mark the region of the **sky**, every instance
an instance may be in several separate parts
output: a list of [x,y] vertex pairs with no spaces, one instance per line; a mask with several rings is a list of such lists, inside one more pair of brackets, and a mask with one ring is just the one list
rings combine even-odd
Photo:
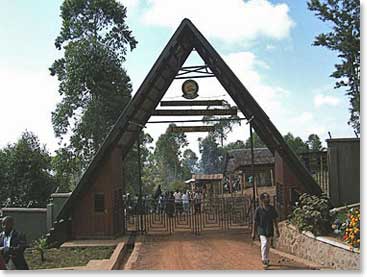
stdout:
[[[314,14],[307,9],[307,1],[295,0],[270,1],[266,0],[183,0],[118,0],[127,7],[127,22],[138,43],[136,49],[128,53],[124,66],[133,83],[133,94],[137,90],[182,19],[189,18],[214,47],[264,110],[274,124],[283,135],[289,132],[306,140],[311,133],[318,134],[324,145],[330,131],[332,137],[355,137],[353,130],[347,123],[349,118],[349,100],[342,89],[334,90],[335,80],[329,77],[338,61],[337,54],[325,48],[312,46],[313,39],[318,33],[330,31],[330,26],[316,18]],[[50,152],[55,151],[59,146],[51,125],[51,113],[61,99],[58,93],[58,80],[50,75],[48,69],[56,58],[62,57],[62,53],[55,48],[54,41],[60,31],[61,26],[60,11],[61,0],[40,0],[36,1],[14,0],[2,0],[0,11],[0,148],[16,141],[24,130],[33,131]],[[225,99],[232,103],[226,92],[214,78],[198,79],[199,89],[199,99]],[[234,128],[226,143],[238,140],[246,140],[249,135],[248,125],[243,124]],[[175,80],[166,93],[164,100],[182,100],[180,88],[182,81]],[[146,130],[156,140],[165,130],[167,125],[156,125],[148,124]],[[205,137],[205,133],[187,134],[191,150],[198,152],[198,139]],[[184,65],[202,65],[203,63],[194,52]]]

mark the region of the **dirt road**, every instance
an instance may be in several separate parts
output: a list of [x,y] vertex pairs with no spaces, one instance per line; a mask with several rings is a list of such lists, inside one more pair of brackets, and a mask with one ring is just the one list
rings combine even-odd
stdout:
[[[166,235],[145,236],[140,237],[140,241],[137,245],[124,269],[141,270],[245,270],[262,270],[263,268],[260,257],[260,251],[258,246],[254,245],[250,239],[248,233],[219,233],[215,233],[196,236],[190,233],[175,234],[170,236]],[[278,255],[271,254],[271,264],[268,270],[287,269],[308,269],[306,265],[295,262]]]

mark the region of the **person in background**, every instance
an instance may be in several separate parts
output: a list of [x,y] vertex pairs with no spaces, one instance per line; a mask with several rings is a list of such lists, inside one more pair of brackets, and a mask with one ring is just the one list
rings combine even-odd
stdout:
[[189,212],[189,193],[187,190],[182,196],[182,200],[184,212],[187,213]]
[[194,195],[194,204],[195,214],[200,213],[201,213],[201,207],[202,199],[202,195],[200,191],[198,190],[197,189]]
[[158,213],[162,213],[163,209],[163,204],[164,198],[162,193],[160,196],[159,194],[158,203]]
[[14,217],[6,216],[2,221],[2,227],[4,231],[0,235],[0,253],[4,259],[6,266],[7,270],[29,270],[28,266],[24,257],[24,251],[26,247],[26,241],[25,236],[17,232],[14,228]]
[[174,212],[175,208],[174,199],[173,192],[169,192],[165,200],[165,209],[166,213],[169,217],[173,217]]
[[182,205],[181,192],[177,189],[175,193],[173,194],[175,201],[174,199],[175,207],[176,214],[181,213],[182,209]]
[[265,192],[260,195],[260,206],[256,209],[254,219],[252,233],[252,239],[255,240],[255,231],[260,238],[261,250],[261,258],[265,269],[270,265],[269,254],[271,244],[271,240],[274,235],[274,226],[276,231],[276,236],[279,237],[279,232],[278,223],[277,219],[278,215],[274,207],[270,203],[270,197],[268,193]]
[[158,186],[154,193],[153,197],[154,201],[153,204],[153,208],[155,212],[159,212],[160,208],[160,198],[162,194],[161,185],[158,185]]

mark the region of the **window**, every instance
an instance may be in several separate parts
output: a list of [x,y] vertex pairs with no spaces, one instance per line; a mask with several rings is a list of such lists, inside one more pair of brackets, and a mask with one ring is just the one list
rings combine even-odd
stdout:
[[95,194],[95,199],[94,201],[95,205],[95,212],[104,212],[105,208],[104,194],[102,193],[97,193],[99,194]]
[[271,180],[271,172],[269,171],[263,171],[265,172],[260,172],[256,174],[256,182],[258,186],[270,186],[272,185]]

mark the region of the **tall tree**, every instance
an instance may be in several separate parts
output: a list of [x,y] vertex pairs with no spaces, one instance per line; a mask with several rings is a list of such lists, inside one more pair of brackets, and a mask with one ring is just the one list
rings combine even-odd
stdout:
[[[203,119],[205,124],[208,124],[213,125],[214,129],[213,133],[212,131],[212,136],[219,139],[222,147],[224,146],[224,142],[227,138],[229,133],[233,130],[234,125],[237,125],[235,124],[241,125],[241,121],[239,120],[239,116],[235,115],[226,118],[213,116],[204,116]],[[218,120],[216,123],[212,124],[212,121],[207,121],[209,120]]]
[[[258,136],[256,132],[253,132],[253,147],[256,148],[262,148],[266,147],[265,143],[263,143],[259,136]],[[250,148],[251,146],[251,142],[250,137],[246,140],[245,147],[246,148]]]
[[183,133],[176,133],[170,131],[170,127],[177,126],[174,124],[170,124],[165,133],[160,136],[157,141],[155,150],[154,155],[159,172],[163,180],[162,188],[170,188],[173,182],[179,180],[184,180],[182,164],[182,151],[188,144],[186,135]]
[[163,189],[164,187],[165,181],[163,177],[160,173],[157,161],[155,158],[154,152],[149,152],[147,159],[144,164],[142,179],[143,185],[143,190],[145,194],[153,194],[158,187],[160,185]]
[[285,142],[286,142],[293,151],[297,154],[308,152],[309,150],[307,143],[306,143],[299,137],[294,137],[289,131],[284,137]]
[[29,205],[32,207],[45,207],[48,199],[51,193],[55,188],[56,184],[51,170],[51,158],[45,146],[41,146],[38,137],[31,132],[25,131],[17,142],[6,147],[0,150],[0,206],[3,206],[7,201],[10,206],[17,207],[25,207]]
[[241,140],[237,140],[237,141],[229,143],[223,147],[226,152],[231,150],[242,149],[246,148],[246,147],[245,143]]
[[224,156],[223,149],[217,144],[216,138],[213,134],[209,133],[207,137],[200,141],[199,148],[201,154],[200,167],[200,172],[207,174],[213,174],[221,172],[223,169],[223,162]]
[[346,87],[346,93],[349,97],[351,106],[350,110],[351,114],[350,119],[348,123],[352,126],[357,133],[360,133],[360,0],[329,0],[325,1],[315,0],[311,0],[307,3],[309,9],[314,12],[319,19],[328,23],[332,28],[331,32],[318,34],[315,39],[313,45],[318,46],[323,46],[337,52],[340,59],[341,63],[335,65],[335,71],[330,75],[337,80],[335,88]]
[[323,149],[322,144],[320,139],[318,135],[316,134],[310,134],[306,143],[307,144],[310,151],[319,151]]
[[[133,145],[124,160],[125,174],[125,179],[126,183],[127,191],[135,194],[139,192],[138,156],[138,146],[136,141]],[[148,146],[153,142],[153,138],[149,134],[142,131],[140,134],[140,159],[141,169],[143,188],[144,192],[150,191],[151,181],[151,173],[147,170],[150,164],[151,148]]]
[[122,66],[128,47],[133,50],[137,43],[126,23],[126,8],[116,0],[65,0],[61,7],[62,29],[55,42],[56,49],[64,51],[64,56],[53,63],[50,69],[51,75],[56,75],[60,82],[59,93],[62,97],[61,102],[57,104],[56,110],[52,114],[52,122],[56,136],[61,139],[70,136],[70,150],[74,156],[78,157],[83,168],[89,162],[103,141],[106,135],[115,122],[120,113],[131,97],[131,87],[130,80]]
[[183,154],[183,157],[182,162],[184,179],[188,179],[191,178],[191,175],[196,172],[198,171],[198,158],[195,152],[190,149],[186,149]]
[[79,175],[82,170],[82,164],[79,158],[72,150],[70,145],[59,149],[55,151],[55,155],[52,158],[51,162],[52,168],[54,172],[57,185],[57,192],[70,192],[75,188]]

